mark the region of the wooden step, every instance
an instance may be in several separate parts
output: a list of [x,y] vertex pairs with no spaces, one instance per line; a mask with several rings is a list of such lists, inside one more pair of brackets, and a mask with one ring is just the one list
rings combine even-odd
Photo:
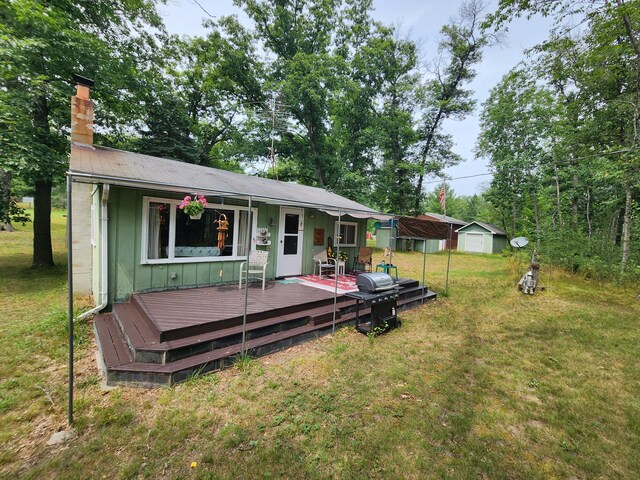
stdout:
[[108,313],[99,315],[94,318],[94,327],[98,344],[99,351],[101,352],[104,363],[107,368],[128,364],[133,362],[133,357],[118,325],[112,314]]
[[133,347],[138,348],[144,346],[160,344],[160,334],[156,328],[150,328],[148,323],[141,314],[139,309],[132,303],[113,304],[113,313],[120,325],[123,331],[130,340]]
[[139,317],[139,320],[144,323],[144,326],[138,327],[149,335],[154,337],[156,342],[162,341],[162,333],[155,324],[146,310],[143,305],[139,302],[139,298],[137,294],[132,294],[129,300],[130,310],[135,309]]
[[413,287],[421,285],[419,284],[421,283],[417,280],[405,278],[399,278],[396,282],[396,284],[400,286],[402,290],[402,288],[409,288]]
[[[205,334],[211,332],[242,325],[244,318],[244,314],[237,314],[235,315],[213,321],[204,321],[201,323],[189,325],[159,332],[159,337],[160,343],[164,342],[173,341]],[[289,305],[279,308],[261,311],[253,313],[248,313],[246,320],[247,324],[259,321],[273,317],[279,317],[286,318],[291,315],[299,319],[298,313],[313,308],[319,308],[324,306],[333,304],[333,298],[325,298],[294,305]],[[142,319],[149,318],[149,314],[141,298],[137,294],[133,294],[131,300],[141,312]],[[180,312],[176,310],[175,314],[179,316]]]
[[[115,304],[113,314],[98,315],[95,320],[95,329],[109,384],[123,383],[144,386],[170,385],[183,380],[196,373],[222,369],[234,361],[233,357],[242,351],[242,323],[236,323],[222,329],[217,321],[210,326],[211,330],[202,334],[160,342],[157,330],[150,328],[145,319],[145,314],[140,312],[137,304]],[[320,302],[311,302],[295,308],[269,310],[266,318],[258,319],[254,317],[246,325],[246,349],[251,355],[260,356],[316,337],[331,331],[333,318],[333,299],[325,299]],[[398,309],[411,308],[437,295],[416,285],[399,290]],[[355,320],[355,300],[344,297],[338,299],[336,314],[336,326],[343,326]],[[360,308],[360,322],[366,322],[370,313],[370,308]]]
[[[114,305],[114,313],[134,354],[135,361],[147,363],[165,363],[216,348],[215,344],[225,344],[225,338],[235,342],[234,338],[242,334],[243,324],[204,333],[200,335],[162,342],[157,342],[155,336],[137,325],[140,320],[137,310],[129,304]],[[302,322],[317,325],[328,322],[333,321],[333,304],[299,311],[280,316],[274,316],[246,324],[246,330],[247,338],[254,338],[261,335],[263,330],[267,330],[271,327],[278,327],[278,330],[286,330],[295,327],[289,326]],[[339,302],[338,308],[349,308],[356,303],[352,300]],[[340,309],[335,318],[340,319]]]
[[[132,362],[110,367],[110,372],[116,372],[122,375],[111,375],[114,384],[138,378],[137,382],[145,385],[158,384],[172,384],[186,379],[196,373],[203,373],[223,368],[230,363],[228,359],[242,352],[242,344],[238,343],[227,347],[189,357],[162,365],[142,362]],[[249,354],[258,356],[281,349],[306,340],[305,336],[312,338],[315,333],[326,333],[331,330],[330,326],[309,324],[299,327],[245,341],[245,349]],[[149,374],[146,378],[144,374]]]

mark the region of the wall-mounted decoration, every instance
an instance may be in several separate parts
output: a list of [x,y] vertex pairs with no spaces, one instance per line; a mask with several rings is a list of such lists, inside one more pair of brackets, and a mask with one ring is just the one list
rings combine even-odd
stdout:
[[314,228],[314,246],[324,246],[324,229],[320,228]]

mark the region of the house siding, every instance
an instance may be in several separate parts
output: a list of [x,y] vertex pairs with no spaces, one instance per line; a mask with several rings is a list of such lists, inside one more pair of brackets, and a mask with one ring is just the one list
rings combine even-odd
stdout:
[[[100,282],[102,271],[101,255],[102,251],[102,235],[101,204],[102,186],[96,186],[92,188],[93,192],[92,198],[93,218],[93,228],[94,244],[92,248],[91,264],[92,266],[92,290],[94,301],[98,302],[98,297],[100,293]],[[90,210],[89,214],[92,214]]]
[[[141,264],[141,248],[143,197],[147,196],[177,199],[181,196],[163,192],[112,187],[109,202],[109,302],[122,301],[132,293],[141,291],[203,286],[237,282],[239,277],[239,268],[243,260],[189,263],[153,264]],[[317,210],[305,209],[304,213],[305,217],[303,243],[302,274],[310,274],[313,270],[313,238],[314,228],[325,228],[325,249],[328,236],[334,237],[334,226],[337,219]],[[271,235],[271,245],[257,248],[269,251],[269,262],[266,275],[269,280],[276,276],[280,206],[260,203],[253,206],[257,209],[257,227],[267,227]],[[358,220],[358,245],[365,245],[366,231],[366,220]],[[349,254],[348,269],[352,262],[358,247],[345,247]],[[246,202],[225,199],[225,205],[247,206]],[[269,219],[273,219],[273,226],[268,226]],[[171,272],[175,272],[176,279],[171,278]],[[345,217],[344,221],[355,221]],[[315,218],[309,218],[311,212]]]
[[498,235],[494,234],[493,237],[493,253],[501,253],[507,246],[507,238],[503,235]]
[[74,293],[84,295],[90,295],[94,294],[92,287],[92,278],[93,273],[92,266],[91,223],[91,207],[93,200],[92,193],[93,185],[89,184],[73,183],[72,188],[73,193],[72,214],[72,243],[73,265],[73,279]]
[[389,246],[391,234],[391,228],[380,228],[376,230],[376,248],[383,249]]

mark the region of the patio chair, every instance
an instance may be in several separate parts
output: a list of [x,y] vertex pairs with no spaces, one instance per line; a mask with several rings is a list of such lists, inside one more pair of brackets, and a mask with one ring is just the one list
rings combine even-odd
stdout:
[[353,271],[362,270],[368,272],[372,272],[372,256],[373,248],[369,247],[360,247],[359,249],[357,258],[354,259]]
[[258,274],[257,278],[262,277],[262,290],[265,290],[266,272],[266,268],[268,264],[268,251],[262,250],[254,250],[249,253],[248,266],[246,261],[240,264],[240,268],[239,289],[241,289],[245,270],[249,275],[254,274]]
[[332,258],[328,257],[326,250],[322,250],[313,256],[314,266],[313,274],[316,275],[316,267],[318,271],[319,278],[322,278],[323,271],[332,271],[335,275],[336,269],[336,260]]

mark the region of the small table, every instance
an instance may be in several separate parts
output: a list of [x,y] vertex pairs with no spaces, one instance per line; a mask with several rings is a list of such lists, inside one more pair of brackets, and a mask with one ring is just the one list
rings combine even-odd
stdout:
[[380,269],[381,270],[385,273],[391,275],[390,270],[394,270],[395,274],[395,278],[397,281],[398,277],[397,266],[396,266],[392,264],[377,264],[376,267],[376,271],[377,273]]

